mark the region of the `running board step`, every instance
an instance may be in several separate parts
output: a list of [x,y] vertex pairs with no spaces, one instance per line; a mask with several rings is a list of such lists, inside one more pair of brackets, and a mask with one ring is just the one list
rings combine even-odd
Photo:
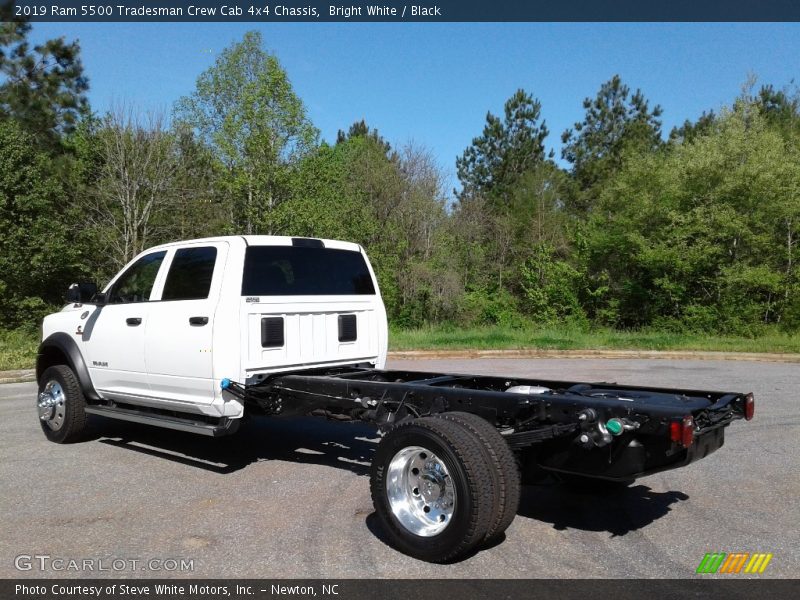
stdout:
[[194,420],[118,407],[111,407],[99,405],[88,405],[85,409],[86,413],[98,415],[110,418],[177,430],[214,437],[218,437],[234,433],[238,428],[240,419],[221,418],[219,424],[212,424]]

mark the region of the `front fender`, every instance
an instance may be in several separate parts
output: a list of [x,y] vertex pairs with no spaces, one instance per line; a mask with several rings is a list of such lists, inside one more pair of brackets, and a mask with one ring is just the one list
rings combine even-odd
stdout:
[[37,381],[41,378],[42,373],[49,367],[55,364],[63,364],[64,360],[77,376],[83,392],[87,399],[94,400],[101,400],[93,386],[89,372],[81,351],[74,339],[64,332],[56,332],[47,337],[39,346],[37,357],[36,371]]

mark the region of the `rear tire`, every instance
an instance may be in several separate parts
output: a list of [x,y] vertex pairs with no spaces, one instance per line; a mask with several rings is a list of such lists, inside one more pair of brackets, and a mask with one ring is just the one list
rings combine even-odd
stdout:
[[56,365],[48,368],[44,371],[39,381],[39,393],[37,399],[40,426],[48,440],[58,443],[72,443],[80,440],[85,432],[87,421],[87,416],[85,410],[86,402],[80,385],[73,371],[67,365]]
[[485,460],[479,439],[463,424],[439,418],[425,417],[404,422],[391,429],[378,446],[371,468],[371,493],[377,517],[392,546],[413,557],[430,562],[451,562],[463,557],[484,540],[490,525],[495,519],[496,492],[490,470],[493,466]]
[[491,542],[498,538],[512,523],[519,507],[521,492],[520,472],[517,466],[516,457],[505,440],[493,425],[486,420],[474,414],[462,412],[444,412],[433,416],[458,423],[470,431],[480,442],[482,452],[487,463],[493,467],[489,469],[497,492],[495,495],[497,503],[493,510],[494,516],[486,535],[486,541]]

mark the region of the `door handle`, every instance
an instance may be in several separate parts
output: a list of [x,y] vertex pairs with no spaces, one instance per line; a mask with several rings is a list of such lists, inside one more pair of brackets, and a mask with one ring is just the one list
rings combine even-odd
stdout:
[[209,321],[208,317],[202,316],[194,316],[189,318],[190,325],[199,326],[206,325]]
[[141,324],[142,320],[141,318],[135,317],[130,317],[132,318],[127,318],[126,321],[127,325],[132,326],[137,326]]

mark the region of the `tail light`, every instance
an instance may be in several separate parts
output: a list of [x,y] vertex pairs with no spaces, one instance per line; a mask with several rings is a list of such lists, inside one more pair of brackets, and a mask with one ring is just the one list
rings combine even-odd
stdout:
[[686,448],[692,445],[694,434],[694,422],[691,415],[687,415],[678,421],[674,421],[670,423],[670,437],[672,441]]
[[749,421],[753,418],[754,414],[754,397],[752,393],[748,393],[745,397],[744,404],[744,411],[745,419]]

